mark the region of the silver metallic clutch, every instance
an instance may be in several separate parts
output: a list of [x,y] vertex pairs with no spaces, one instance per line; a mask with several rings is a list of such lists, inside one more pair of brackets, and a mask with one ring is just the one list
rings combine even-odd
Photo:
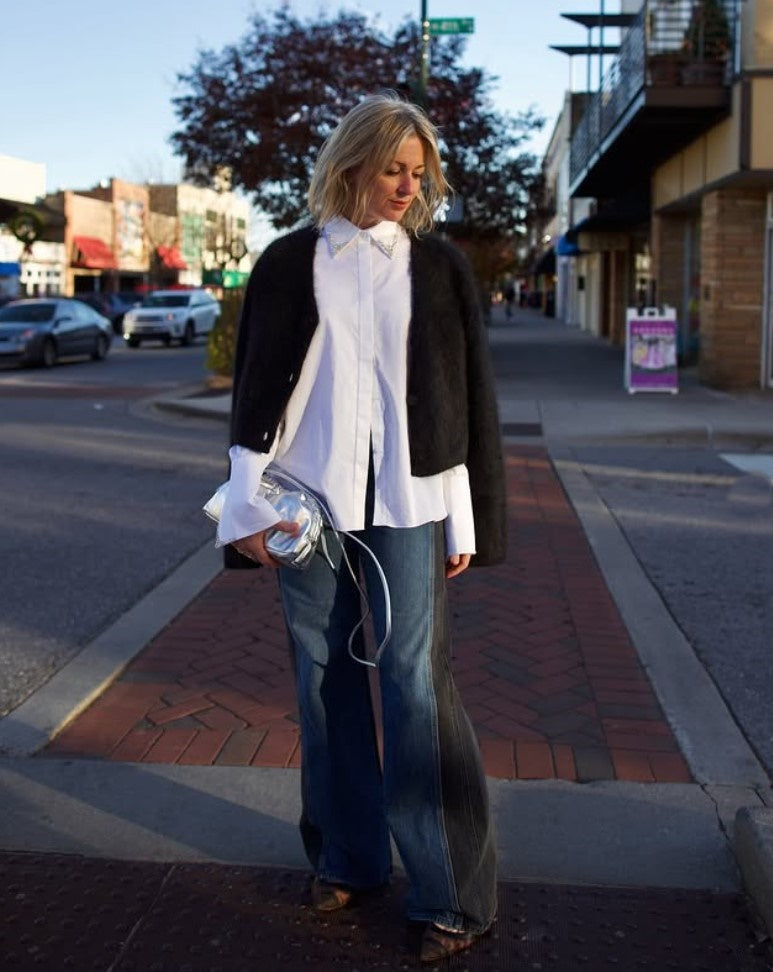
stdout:
[[[324,518],[321,504],[310,490],[288,474],[275,470],[266,470],[261,479],[259,494],[269,502],[281,519],[296,522],[300,528],[295,536],[279,530],[270,530],[266,536],[266,550],[282,565],[302,570],[308,566],[319,542],[324,524]],[[229,485],[226,480],[216,491],[203,507],[203,511],[215,522],[219,522]]]
[[[323,501],[292,476],[277,469],[267,469],[261,479],[259,494],[267,500],[283,520],[291,520],[299,524],[298,534],[294,536],[278,530],[270,530],[266,536],[266,548],[275,559],[285,566],[303,570],[309,565],[319,544],[320,552],[333,571],[337,570],[327,550],[323,527],[332,525],[332,518]],[[365,613],[351,631],[347,646],[349,654],[354,661],[369,667],[376,667],[391,638],[392,628],[391,598],[387,579],[376,555],[363,540],[351,532],[332,529],[331,534],[340,546],[341,557],[366,607]],[[381,582],[384,601],[385,631],[372,661],[355,653],[354,644],[356,635],[371,613],[367,592],[361,584],[357,564],[353,564],[344,542],[345,537],[370,557]],[[225,481],[202,508],[214,522],[219,522],[229,485]]]

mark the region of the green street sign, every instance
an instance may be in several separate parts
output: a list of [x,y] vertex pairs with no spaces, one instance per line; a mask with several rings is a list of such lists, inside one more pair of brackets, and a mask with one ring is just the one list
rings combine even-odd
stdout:
[[430,18],[428,21],[430,35],[467,33],[474,33],[474,18]]
[[213,286],[221,286],[226,289],[245,286],[249,277],[248,273],[233,270],[211,269],[205,269],[202,274],[202,284]]

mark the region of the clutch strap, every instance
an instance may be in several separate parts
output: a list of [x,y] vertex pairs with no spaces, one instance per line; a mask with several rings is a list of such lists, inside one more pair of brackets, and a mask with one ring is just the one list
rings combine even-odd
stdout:
[[[326,523],[340,546],[342,557],[358,592],[366,606],[366,610],[351,632],[347,644],[348,653],[353,660],[368,667],[376,668],[391,638],[392,630],[392,620],[391,599],[388,582],[382,567],[377,557],[370,547],[350,531],[342,531],[335,528],[331,514],[325,502],[317,494],[291,475],[280,468],[276,468],[277,477],[285,480],[298,489],[309,493],[315,499],[323,513]],[[343,537],[347,537],[361,548],[372,560],[382,586],[384,602],[385,628],[384,636],[378,646],[372,661],[366,658],[362,658],[355,654],[353,646],[355,637],[372,613],[367,593],[361,584],[347,552]],[[336,570],[327,550],[324,531],[320,539],[321,553],[332,570]]]

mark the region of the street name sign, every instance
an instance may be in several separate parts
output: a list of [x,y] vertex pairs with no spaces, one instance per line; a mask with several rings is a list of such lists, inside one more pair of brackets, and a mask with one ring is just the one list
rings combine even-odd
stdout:
[[429,18],[427,22],[429,25],[429,34],[434,35],[445,34],[474,33],[474,18]]

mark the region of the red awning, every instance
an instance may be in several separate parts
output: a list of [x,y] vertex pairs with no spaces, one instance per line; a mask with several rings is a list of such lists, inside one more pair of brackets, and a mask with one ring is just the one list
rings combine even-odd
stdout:
[[174,246],[157,246],[157,254],[166,268],[176,270],[185,270],[189,268],[180,254],[178,247]]
[[73,240],[76,251],[73,265],[91,269],[115,269],[117,265],[111,247],[101,239],[84,236],[74,236]]

